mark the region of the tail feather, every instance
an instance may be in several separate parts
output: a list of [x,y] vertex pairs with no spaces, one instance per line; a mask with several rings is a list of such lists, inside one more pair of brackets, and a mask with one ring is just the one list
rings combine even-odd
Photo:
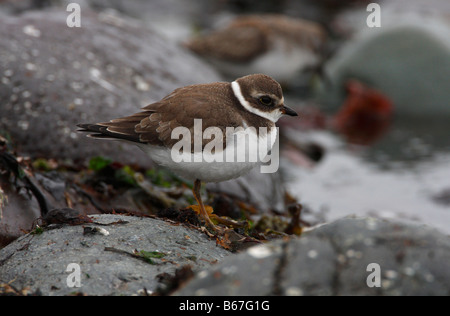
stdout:
[[144,118],[149,116],[152,112],[150,111],[143,111],[130,116],[125,117],[112,120],[110,122],[90,124],[78,124],[79,132],[87,132],[89,137],[101,139],[116,139],[129,141],[138,143],[142,143],[140,138],[140,134],[136,132],[136,127]]
[[131,129],[124,129],[110,130],[109,127],[102,124],[77,124],[78,130],[80,132],[85,132],[90,133],[86,136],[99,139],[110,139],[123,140],[140,143],[141,142],[138,134],[135,132],[130,133]]

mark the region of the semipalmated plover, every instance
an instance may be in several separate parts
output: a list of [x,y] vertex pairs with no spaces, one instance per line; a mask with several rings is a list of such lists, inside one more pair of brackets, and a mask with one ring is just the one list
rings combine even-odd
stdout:
[[299,72],[309,67],[314,67],[319,64],[321,52],[326,36],[325,30],[318,23],[279,15],[269,14],[265,15],[252,15],[236,17],[226,28],[216,30],[203,36],[199,36],[187,42],[186,46],[195,53],[205,58],[226,75],[235,78],[250,73],[257,73],[261,72],[271,76],[280,82],[287,83]]
[[[157,164],[167,168],[183,178],[194,181],[193,193],[200,207],[200,214],[210,228],[215,229],[203,205],[200,194],[201,181],[208,182],[218,182],[237,178],[264,161],[276,140],[278,130],[274,123],[284,114],[297,117],[296,112],[284,105],[284,97],[279,83],[267,75],[256,74],[240,78],[232,82],[221,82],[193,85],[176,89],[162,100],[144,107],[141,112],[122,118],[114,119],[109,122],[92,124],[78,124],[81,132],[90,132],[90,137],[108,139],[116,139],[136,143]],[[259,151],[258,159],[235,159],[244,151],[246,156],[255,152]],[[236,142],[235,138],[243,135],[247,137],[248,142]]]

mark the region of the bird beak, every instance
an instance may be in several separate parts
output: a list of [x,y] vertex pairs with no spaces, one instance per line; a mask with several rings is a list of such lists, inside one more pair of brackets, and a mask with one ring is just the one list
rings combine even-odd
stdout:
[[284,106],[281,108],[281,112],[286,115],[293,116],[298,116],[298,115],[295,111],[290,108],[286,106]]

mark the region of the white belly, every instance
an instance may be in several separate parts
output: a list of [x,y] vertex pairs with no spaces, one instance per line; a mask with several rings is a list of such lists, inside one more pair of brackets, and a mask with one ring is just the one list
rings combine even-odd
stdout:
[[[224,151],[212,154],[203,152],[192,153],[188,152],[181,155],[183,159],[178,162],[174,160],[170,149],[158,146],[140,145],[141,149],[148,154],[153,161],[157,164],[167,168],[179,176],[187,180],[192,180],[199,179],[205,182],[220,182],[236,178],[246,173],[255,167],[261,164],[264,159],[272,148],[277,138],[277,128],[273,128],[267,134],[265,138],[257,138],[256,134],[252,133],[248,133],[247,143],[237,142],[231,147],[229,142]],[[259,153],[255,156],[255,150]],[[266,145],[260,146],[265,142]]]

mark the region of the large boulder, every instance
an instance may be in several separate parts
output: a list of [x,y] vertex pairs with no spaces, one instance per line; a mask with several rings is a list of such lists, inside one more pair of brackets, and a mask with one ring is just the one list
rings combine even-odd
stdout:
[[190,84],[220,81],[219,76],[210,68],[175,44],[171,43],[139,22],[132,19],[104,13],[95,13],[83,8],[81,12],[81,28],[71,28],[66,25],[68,13],[64,8],[29,12],[18,16],[3,15],[0,21],[0,99],[0,131],[8,133],[16,144],[21,154],[36,157],[82,160],[97,155],[108,156],[123,163],[137,163],[143,166],[149,166],[148,158],[135,147],[114,142],[102,142],[90,140],[76,132],[76,123],[105,121],[139,111],[141,107],[162,98],[176,88]]
[[446,264],[450,258],[450,238],[434,229],[421,225],[385,221],[373,218],[344,218],[319,227],[305,233],[299,238],[294,238],[287,241],[278,241],[250,248],[246,252],[226,258],[217,265],[199,275],[175,294],[180,295],[249,295],[253,296],[270,295],[441,295],[445,296],[450,294],[450,274]]
[[[148,294],[165,287],[163,280],[185,266],[190,266],[193,272],[208,268],[231,253],[217,246],[215,240],[211,239],[201,232],[155,219],[113,215],[91,216],[95,223],[51,229],[47,229],[40,233],[28,234],[15,241],[0,251],[0,284],[8,284],[23,294],[38,293],[44,295],[69,295],[77,292],[89,295],[126,295],[145,294],[144,288]],[[76,287],[76,270],[80,272],[80,286]],[[95,232],[96,227],[108,231]],[[104,226],[97,223],[110,225]]]

